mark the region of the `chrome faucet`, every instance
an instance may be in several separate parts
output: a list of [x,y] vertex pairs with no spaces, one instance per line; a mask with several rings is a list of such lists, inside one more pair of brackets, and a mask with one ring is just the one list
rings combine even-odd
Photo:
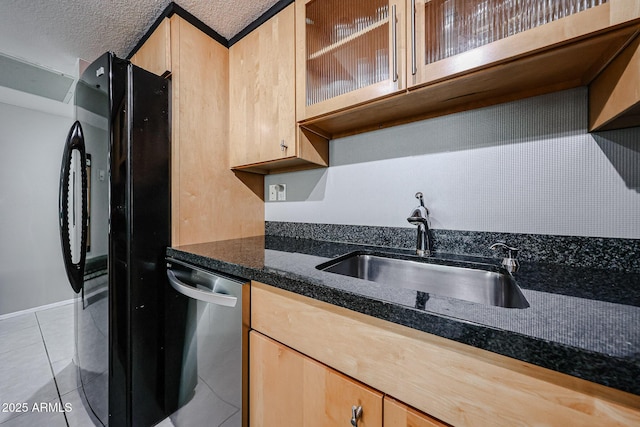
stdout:
[[415,196],[420,202],[420,206],[416,207],[407,219],[407,221],[413,225],[417,225],[417,235],[416,254],[419,256],[430,256],[431,254],[429,247],[429,239],[428,235],[429,227],[429,221],[428,217],[429,213],[428,209],[424,206],[423,193],[419,192]]
[[518,271],[519,267],[519,263],[517,257],[519,249],[508,245],[503,242],[496,242],[488,248],[492,250],[497,250],[499,249],[504,251],[505,255],[501,263],[502,266],[510,273],[514,273]]

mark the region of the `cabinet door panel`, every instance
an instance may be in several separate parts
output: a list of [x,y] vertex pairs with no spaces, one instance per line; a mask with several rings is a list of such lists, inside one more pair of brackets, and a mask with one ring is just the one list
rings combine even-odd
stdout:
[[231,165],[236,166],[266,162],[296,156],[295,73],[294,5],[290,5],[230,48],[230,109]]
[[352,414],[352,406],[362,406],[362,414],[357,423],[358,427],[382,427],[382,394],[359,383],[291,349],[252,330],[250,334],[250,425],[254,427],[275,427],[290,426],[313,427],[349,426]]
[[427,415],[387,396],[384,396],[384,425],[391,427],[448,427],[449,425]]
[[[629,0],[592,0],[581,2],[562,2],[558,0],[540,3],[510,2],[499,0],[406,0],[416,8],[407,14],[415,25],[411,25],[408,34],[410,41],[408,60],[408,87],[435,82],[516,59],[593,36],[616,24],[614,16],[621,10],[628,12],[627,19],[637,18],[637,11],[631,9]],[[579,56],[590,56],[592,61],[605,62],[617,50],[612,46],[607,49],[587,48]],[[580,59],[568,57],[546,61],[536,66],[543,72],[545,68],[554,68],[558,63],[579,61],[572,67],[577,69]],[[590,71],[583,66],[580,73],[588,82]]]
[[296,5],[297,59],[297,102],[299,119],[304,119],[332,112],[394,93],[405,88],[405,0],[373,0],[366,2],[354,0],[297,0]]

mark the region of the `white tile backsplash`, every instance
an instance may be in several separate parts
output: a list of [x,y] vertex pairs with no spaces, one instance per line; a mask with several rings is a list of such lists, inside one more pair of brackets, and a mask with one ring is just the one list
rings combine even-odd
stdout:
[[588,94],[586,88],[578,88],[532,98],[352,136],[331,141],[331,166],[327,169],[267,175],[264,185],[286,183],[288,192],[288,202],[265,202],[265,220],[270,221],[409,227],[406,218],[416,204],[414,193],[421,191],[429,208],[433,227],[440,229],[640,239],[640,128],[591,134],[587,132]]

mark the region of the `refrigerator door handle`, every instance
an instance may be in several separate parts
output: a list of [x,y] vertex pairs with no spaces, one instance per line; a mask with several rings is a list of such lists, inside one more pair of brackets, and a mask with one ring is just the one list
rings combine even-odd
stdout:
[[237,302],[237,297],[212,291],[205,291],[186,284],[178,279],[173,271],[167,268],[167,276],[170,283],[176,291],[188,297],[209,303],[224,306],[235,307]]
[[[67,276],[73,290],[78,294],[82,288],[86,256],[87,228],[87,183],[86,160],[86,153],[83,132],[79,121],[75,121],[68,134],[63,153],[60,175],[59,194],[59,218],[60,234],[64,264]],[[81,184],[81,221],[80,225],[81,235],[79,251],[80,256],[78,262],[74,263],[72,258],[70,225],[69,220],[69,196],[68,192],[70,181],[70,175],[72,163],[72,151],[77,149],[80,155]],[[75,215],[75,207],[72,205],[72,215]]]

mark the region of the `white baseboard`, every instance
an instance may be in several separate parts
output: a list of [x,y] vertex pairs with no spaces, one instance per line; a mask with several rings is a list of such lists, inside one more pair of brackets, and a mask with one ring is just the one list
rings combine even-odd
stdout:
[[0,321],[25,314],[34,313],[40,311],[58,307],[70,304],[74,302],[74,299],[67,300],[61,301],[54,303],[48,304],[32,308],[10,313],[6,314],[0,315]]

